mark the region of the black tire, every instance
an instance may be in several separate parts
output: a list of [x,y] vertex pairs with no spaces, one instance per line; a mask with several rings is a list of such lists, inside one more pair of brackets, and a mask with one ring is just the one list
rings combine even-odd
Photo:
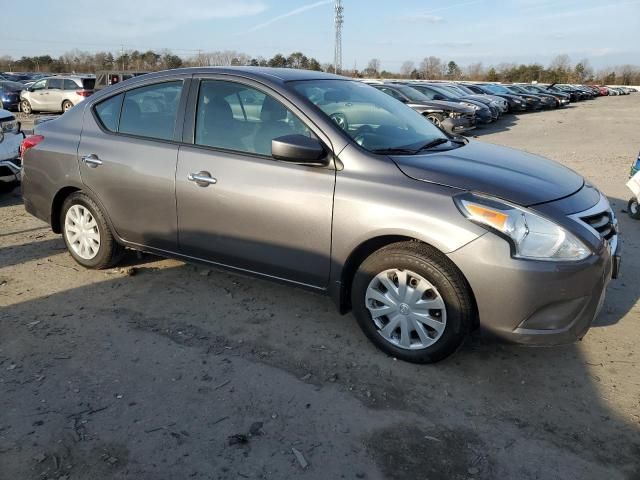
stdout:
[[74,106],[72,102],[68,100],[64,100],[62,104],[62,112],[64,113]]
[[[354,314],[364,333],[378,348],[392,356],[413,363],[431,363],[439,361],[449,356],[459,348],[474,324],[476,314],[475,303],[470,289],[462,274],[448,258],[436,249],[420,242],[409,241],[392,244],[377,251],[368,257],[359,267],[354,277],[351,293],[351,301]],[[428,347],[410,350],[399,347],[388,341],[379,333],[365,302],[366,291],[373,278],[378,274],[389,269],[409,270],[421,276],[432,284],[445,302],[447,319],[445,328],[439,339]]]
[[30,103],[26,100],[22,100],[20,103],[20,109],[23,113],[28,114],[34,113],[31,106]]
[[444,116],[440,114],[436,113],[430,113],[425,115],[425,119],[426,118],[439,128],[443,129],[442,125],[443,120],[444,122]]
[[[68,196],[64,202],[61,211],[60,223],[65,244],[69,252],[76,262],[86,268],[93,269],[103,269],[110,268],[116,265],[122,256],[124,249],[115,239],[107,222],[104,215],[98,205],[89,197],[81,192],[75,192]],[[85,259],[79,256],[71,247],[68,240],[65,227],[65,220],[67,212],[73,205],[80,205],[87,209],[96,222],[100,237],[100,245],[98,249],[98,253],[91,259]]]
[[628,203],[627,211],[629,216],[633,219],[640,220],[640,206],[636,198],[631,198]]

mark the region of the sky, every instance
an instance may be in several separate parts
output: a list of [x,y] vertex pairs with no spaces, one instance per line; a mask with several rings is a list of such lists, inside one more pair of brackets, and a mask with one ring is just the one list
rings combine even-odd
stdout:
[[[536,62],[546,65],[558,54],[568,54],[573,63],[587,57],[595,68],[631,63],[640,65],[640,0],[398,0],[391,2],[376,0],[344,0],[343,63],[344,68],[365,68],[370,58],[379,58],[384,69],[397,72],[404,61],[411,60],[417,63],[423,58],[432,55],[464,65],[481,61],[486,66],[507,62],[525,63]],[[29,0],[28,29],[23,21],[11,21],[5,15],[0,32],[0,55],[20,56],[42,54],[56,56],[73,49],[93,52],[101,50],[117,52],[121,49],[169,49],[181,56],[195,55],[199,51],[233,50],[268,58],[277,53],[300,51],[325,63],[333,62],[334,34],[332,0],[109,0],[102,2],[81,2],[66,0]]]

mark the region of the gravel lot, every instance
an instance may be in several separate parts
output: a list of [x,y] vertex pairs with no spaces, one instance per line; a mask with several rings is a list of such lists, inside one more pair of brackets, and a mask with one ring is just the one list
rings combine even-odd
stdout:
[[[236,479],[240,478],[375,479],[640,479],[640,337],[638,328],[640,285],[639,223],[619,213],[625,239],[622,277],[610,285],[607,303],[596,325],[579,345],[540,349],[498,344],[474,337],[454,357],[434,366],[417,366],[396,361],[373,349],[350,316],[339,316],[328,298],[272,283],[148,256],[129,255],[124,269],[97,272],[80,269],[65,251],[62,239],[24,211],[17,192],[0,197],[0,479]],[[640,94],[584,102],[564,110],[507,117],[496,126],[476,131],[480,139],[542,154],[570,166],[600,186],[621,212],[629,196],[625,188],[630,164],[639,151]]]

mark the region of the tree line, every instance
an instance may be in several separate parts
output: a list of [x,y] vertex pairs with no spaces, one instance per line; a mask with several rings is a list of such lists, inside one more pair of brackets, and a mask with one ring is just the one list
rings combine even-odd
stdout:
[[[111,70],[152,71],[192,66],[240,66],[244,65],[307,69],[334,73],[333,64],[323,63],[300,52],[294,52],[287,56],[279,53],[270,58],[254,57],[244,53],[230,50],[223,51],[201,52],[188,56],[179,56],[168,50],[154,51],[127,50],[116,53],[104,51],[92,53],[75,49],[56,58],[49,55],[27,56],[15,59],[8,55],[0,56],[0,71],[21,71],[55,73],[94,73],[100,70]],[[454,60],[447,62],[436,56],[429,56],[417,63],[411,60],[405,61],[396,73],[382,69],[380,59],[371,59],[363,70],[352,69],[342,70],[341,74],[357,78],[456,80],[514,82],[569,83],[583,83],[640,85],[640,66],[622,65],[595,71],[587,58],[573,64],[568,55],[558,55],[547,67],[537,63],[527,64],[503,63],[486,67],[480,61],[466,66],[459,66]]]

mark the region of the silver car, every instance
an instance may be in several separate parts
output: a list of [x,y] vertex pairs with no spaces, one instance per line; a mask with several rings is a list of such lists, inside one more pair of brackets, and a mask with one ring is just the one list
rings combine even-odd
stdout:
[[33,112],[65,112],[74,106],[81,102],[94,93],[95,77],[87,76],[55,76],[38,80],[20,93],[20,107],[23,112],[29,114]]
[[146,75],[104,89],[61,117],[37,126],[23,144],[23,193],[26,210],[49,223],[54,231],[62,234],[72,258],[89,269],[115,266],[125,247],[265,277],[330,295],[341,313],[352,311],[367,337],[389,355],[412,362],[435,362],[453,353],[471,330],[481,327],[505,339],[533,344],[567,343],[585,335],[603,303],[606,287],[619,268],[617,221],[606,197],[576,173],[552,161],[515,150],[446,135],[415,111],[367,84],[328,74],[298,70],[241,67],[182,69]]

